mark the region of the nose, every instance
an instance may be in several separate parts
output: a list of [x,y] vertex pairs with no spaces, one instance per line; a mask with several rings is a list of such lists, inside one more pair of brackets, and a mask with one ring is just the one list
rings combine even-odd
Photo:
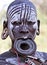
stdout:
[[20,33],[24,33],[25,34],[29,32],[27,26],[25,26],[25,25],[21,27],[20,32]]

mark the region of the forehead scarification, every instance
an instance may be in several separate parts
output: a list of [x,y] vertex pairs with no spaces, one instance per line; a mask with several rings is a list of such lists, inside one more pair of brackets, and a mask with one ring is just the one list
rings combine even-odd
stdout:
[[7,16],[10,21],[19,21],[23,19],[25,22],[25,18],[26,19],[30,21],[34,21],[32,22],[36,21],[37,17],[36,11],[35,11],[34,7],[33,7],[26,3],[22,3],[18,4],[16,6],[16,4],[10,7],[8,11],[7,12]]

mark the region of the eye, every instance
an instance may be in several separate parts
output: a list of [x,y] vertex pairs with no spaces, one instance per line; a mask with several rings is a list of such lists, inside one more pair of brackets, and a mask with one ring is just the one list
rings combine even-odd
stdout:
[[21,23],[23,22],[18,22],[19,25],[23,24]]
[[34,25],[36,23],[34,22],[29,21],[28,24],[29,25]]
[[14,25],[21,25],[23,23],[21,22],[15,22],[17,21],[11,23]]

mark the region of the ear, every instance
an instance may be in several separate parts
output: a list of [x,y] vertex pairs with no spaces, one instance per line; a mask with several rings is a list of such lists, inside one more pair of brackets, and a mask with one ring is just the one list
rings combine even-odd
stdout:
[[3,30],[1,36],[2,39],[6,39],[8,36],[8,31],[7,22],[5,20],[3,23]]
[[36,34],[39,35],[40,33],[40,20],[37,20],[38,29]]

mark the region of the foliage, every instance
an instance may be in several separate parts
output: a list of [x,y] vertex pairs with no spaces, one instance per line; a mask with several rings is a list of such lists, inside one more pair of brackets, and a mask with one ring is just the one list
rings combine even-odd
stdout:
[[47,0],[45,0],[40,6],[41,11],[47,15]]

